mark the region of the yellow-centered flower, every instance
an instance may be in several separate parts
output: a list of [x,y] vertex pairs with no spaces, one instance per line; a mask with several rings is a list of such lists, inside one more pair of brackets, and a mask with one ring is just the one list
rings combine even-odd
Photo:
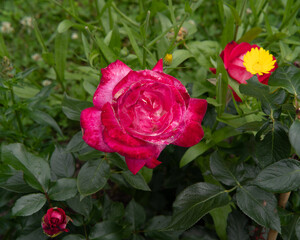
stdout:
[[258,49],[259,48],[253,48],[245,54],[243,60],[243,64],[246,68],[246,70],[252,74],[258,74],[260,75],[267,74],[273,69],[276,62],[276,60],[273,60],[273,55],[268,52],[270,51],[267,51],[262,48]]

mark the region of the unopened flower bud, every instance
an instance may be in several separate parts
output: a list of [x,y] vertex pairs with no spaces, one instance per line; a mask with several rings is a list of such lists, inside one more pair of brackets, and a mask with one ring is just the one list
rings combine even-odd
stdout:
[[57,236],[58,235],[63,232],[67,232],[69,231],[66,227],[67,223],[72,219],[66,215],[63,209],[55,207],[53,208],[48,209],[47,213],[43,216],[42,221],[42,227],[45,234],[52,238]]

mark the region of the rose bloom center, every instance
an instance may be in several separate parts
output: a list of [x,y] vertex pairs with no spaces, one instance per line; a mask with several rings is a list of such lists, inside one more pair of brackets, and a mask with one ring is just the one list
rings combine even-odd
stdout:
[[154,136],[159,134],[163,132],[169,125],[173,118],[173,115],[171,110],[172,104],[174,97],[172,92],[169,87],[164,84],[148,81],[143,80],[143,81],[135,83],[131,85],[129,90],[118,100],[118,112],[120,121],[122,126],[129,132],[142,134],[148,136]]

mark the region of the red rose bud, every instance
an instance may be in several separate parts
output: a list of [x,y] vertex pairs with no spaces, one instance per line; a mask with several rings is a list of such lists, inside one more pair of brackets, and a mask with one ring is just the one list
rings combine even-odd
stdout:
[[63,232],[67,232],[70,230],[66,229],[67,222],[71,220],[71,218],[66,215],[63,209],[55,207],[53,208],[48,209],[47,213],[43,216],[42,221],[42,227],[45,234],[52,238],[57,236],[58,235]]
[[101,80],[94,95],[93,100],[94,106],[83,110],[80,119],[83,135],[83,140],[90,146],[100,151],[107,152],[117,152],[125,157],[125,160],[130,171],[135,174],[144,166],[152,169],[161,163],[157,159],[163,149],[169,144],[174,144],[179,146],[188,147],[195,145],[202,139],[204,134],[201,123],[206,111],[207,105],[207,100],[201,99],[191,98],[186,89],[179,80],[169,75],[163,73],[163,61],[161,58],[152,70],[148,70],[134,71],[122,62],[118,60],[107,67],[101,70],[102,74]]
[[[231,78],[241,84],[247,84],[247,80],[256,75],[261,83],[267,85],[270,76],[273,71],[275,71],[278,66],[276,60],[276,58],[267,51],[254,44],[255,45],[250,45],[249,43],[243,42],[239,44],[233,41],[226,45],[225,49],[221,52],[220,56],[224,63],[225,68]],[[237,101],[241,101],[234,91],[233,93]]]

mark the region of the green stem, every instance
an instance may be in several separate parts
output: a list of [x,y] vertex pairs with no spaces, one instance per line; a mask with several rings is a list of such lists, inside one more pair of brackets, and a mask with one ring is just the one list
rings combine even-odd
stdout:
[[[24,134],[23,126],[20,118],[20,114],[18,110],[15,109],[14,111],[15,111],[16,118],[19,129],[22,135]],[[16,106],[15,94],[14,93],[13,87],[10,87],[10,90],[12,98],[13,105]]]
[[111,5],[118,14],[131,24],[135,26],[135,27],[139,27],[139,24],[128,17],[122,12],[117,8],[114,2],[113,1]]
[[173,44],[176,42],[176,39],[178,35],[179,31],[182,26],[184,22],[188,16],[186,13],[185,15],[180,23],[179,27],[173,27],[176,29],[174,33],[175,33],[172,41],[169,47],[165,53],[164,56],[168,53],[169,53],[177,46]]
[[234,191],[239,185],[236,185],[236,186],[228,190],[226,190],[224,191],[228,193]]
[[81,19],[77,16],[75,15],[63,6],[58,2],[55,0],[49,0],[51,1],[55,4],[61,8],[69,14],[76,20],[86,26],[90,27],[92,29],[96,29],[101,30],[101,29],[92,25],[88,23],[87,23]]
[[86,240],[89,240],[86,228],[86,224],[84,222],[83,227],[84,225],[84,231]]

